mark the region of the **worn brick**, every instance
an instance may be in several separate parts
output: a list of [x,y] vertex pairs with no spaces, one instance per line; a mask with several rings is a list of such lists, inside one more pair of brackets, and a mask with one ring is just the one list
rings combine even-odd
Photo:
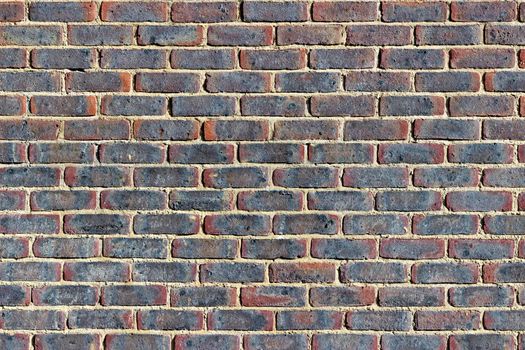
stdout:
[[349,348],[359,350],[374,349],[378,348],[378,336],[370,334],[337,334],[333,333],[319,334],[313,334],[312,343],[312,350],[344,350],[345,348]]
[[[374,66],[375,56],[373,49],[369,48],[350,48],[346,49],[314,49],[310,50],[309,59],[309,64],[312,69],[348,69],[367,68],[371,68]],[[298,66],[297,66],[297,68],[303,68]]]
[[165,305],[167,298],[167,291],[166,287],[158,285],[132,286],[130,285],[113,285],[102,288],[101,304],[106,306],[125,305],[135,305],[139,306],[144,305]]
[[372,116],[375,111],[375,99],[371,96],[313,96],[310,101],[310,107],[312,115],[317,116]]
[[345,211],[352,210],[365,211],[373,209],[373,198],[372,194],[358,191],[320,191],[318,192],[310,192],[308,195],[308,208],[315,210],[335,210],[339,211],[343,210]]
[[340,25],[327,24],[323,25],[309,24],[311,25],[285,25],[277,27],[277,45],[335,45],[344,43],[344,27]]
[[401,263],[397,263],[389,262],[385,263],[381,262],[351,262],[353,263],[348,263],[341,266],[341,281],[346,282],[371,283],[397,283],[406,282],[408,279],[408,267]]
[[313,239],[311,245],[311,255],[317,258],[326,259],[363,260],[376,258],[377,254],[376,243],[371,240],[360,240],[338,239]]
[[234,288],[210,286],[204,286],[202,287],[181,287],[171,288],[171,305],[177,307],[206,307],[229,306],[235,305],[237,296]]
[[36,2],[29,5],[29,17],[31,21],[54,22],[89,22],[95,20],[98,14],[96,2],[82,2],[78,3],[64,2]]
[[479,218],[475,215],[449,214],[445,214],[441,215],[415,215],[413,218],[413,233],[420,235],[461,235],[474,234],[478,232],[479,222]]
[[241,144],[239,147],[239,158],[241,162],[254,163],[302,163],[305,157],[304,146],[300,144],[284,143],[250,143],[248,144]]
[[309,343],[307,336],[303,334],[254,334],[252,335],[246,335],[244,338],[244,346],[246,350],[253,350],[260,349],[269,350],[276,349],[289,350],[303,348],[307,348]]
[[373,330],[396,331],[406,331],[412,329],[412,314],[407,311],[398,311],[396,310],[390,311],[360,310],[358,311],[351,311],[347,313],[346,320],[348,328],[354,330]]
[[281,311],[277,313],[277,329],[282,330],[308,330],[337,329],[341,328],[343,321],[343,315],[341,312],[328,310],[319,310],[307,311],[302,310],[298,311]]
[[262,286],[260,287],[245,287],[241,289],[241,305],[249,307],[283,307],[306,306],[306,289],[301,287],[275,286]]
[[198,49],[193,50],[185,49],[179,49],[177,50],[172,50],[170,59],[172,68],[179,69],[233,69],[235,65],[236,61],[235,51],[232,49]]
[[515,340],[511,335],[488,333],[480,333],[476,334],[460,334],[451,336],[449,342],[451,350],[469,350],[479,348],[490,350],[502,349],[509,350],[515,348]]
[[263,264],[257,263],[223,262],[218,262],[214,263],[208,263],[201,265],[200,274],[200,280],[203,282],[225,282],[236,283],[261,282],[264,280],[265,268]]
[[464,163],[487,164],[498,164],[511,163],[513,156],[513,149],[511,145],[499,143],[474,143],[470,144],[461,144],[451,145],[448,149],[448,160],[453,163]]
[[323,188],[336,187],[339,181],[338,172],[336,168],[322,167],[297,167],[288,169],[284,168],[276,169],[273,174],[273,178],[274,184],[284,187],[297,188]]
[[125,25],[69,25],[67,30],[68,38],[68,44],[81,46],[104,45],[114,45],[118,46],[131,45],[133,38],[133,27]]
[[267,92],[270,90],[270,75],[266,73],[250,72],[223,72],[213,73],[213,72],[206,75],[205,89],[209,92],[215,93],[222,92],[240,92],[244,93]]
[[215,214],[206,216],[204,223],[204,231],[209,234],[220,235],[267,235],[271,230],[270,216],[264,215],[239,214]]
[[131,76],[129,73],[121,72],[93,72],[68,72],[65,79],[66,85],[66,90],[72,91],[109,92],[130,91],[131,85]]
[[231,259],[235,258],[237,254],[238,242],[232,239],[199,239],[188,238],[184,239],[173,239],[171,252],[173,257],[195,259]]
[[439,284],[446,283],[455,284],[453,283],[470,284],[478,282],[479,276],[478,265],[474,263],[439,262],[434,262],[430,263],[417,263],[412,266],[412,282],[420,284]]
[[512,306],[514,299],[514,291],[511,287],[497,286],[470,286],[468,287],[454,287],[449,290],[449,298],[452,305],[456,307],[484,307],[499,306],[503,307],[508,306]]
[[442,306],[445,304],[445,288],[425,287],[383,287],[378,290],[379,306],[400,307],[419,307]]
[[96,334],[37,334],[34,339],[34,343],[35,349],[40,350],[49,350],[58,348],[65,349],[71,348],[82,349],[88,349],[92,347],[96,348],[100,346],[101,342],[101,337]]
[[194,214],[174,213],[172,214],[139,214],[134,217],[133,226],[135,233],[142,234],[173,234],[186,235],[198,233],[199,224],[199,216]]
[[381,46],[386,45],[393,46],[408,45],[413,42],[412,35],[412,28],[407,26],[399,25],[366,24],[368,25],[348,25],[346,31],[346,44],[350,46]]
[[297,239],[272,238],[270,239],[243,239],[241,249],[241,254],[243,258],[252,259],[267,259],[271,260],[280,258],[281,259],[293,259],[303,257],[306,255],[306,241]]
[[501,49],[483,48],[477,49],[457,48],[450,50],[450,66],[453,68],[512,68],[516,61],[514,49]]
[[421,2],[384,2],[382,5],[382,19],[387,22],[444,22],[447,16],[447,7],[445,3],[441,2],[419,3]]
[[465,191],[463,192],[449,192],[446,197],[446,206],[453,211],[480,211],[484,212],[489,211],[508,211],[512,209],[512,196],[510,192],[496,191]]
[[137,41],[139,45],[177,46],[195,46],[201,44],[203,39],[203,30],[202,26],[198,26],[172,25],[168,26],[152,25],[139,25],[137,32]]
[[276,121],[274,124],[274,134],[273,138],[276,140],[336,140],[339,136],[339,122],[335,120],[294,120]]
[[[139,263],[135,263],[133,267],[133,280],[140,282],[162,282],[166,283],[181,282],[194,282],[196,278],[197,270],[196,264],[192,263],[178,262],[143,262]],[[164,290],[158,290],[153,293],[163,299],[162,300],[164,305]]]
[[422,25],[418,25],[415,29],[415,43],[418,45],[470,45],[481,44],[483,35],[481,26],[477,25],[454,25],[444,26],[430,25],[426,26]]
[[434,49],[404,49],[391,48],[387,49],[382,49],[380,57],[380,67],[387,69],[436,69],[443,68],[445,63],[445,54],[444,50]]
[[382,349],[389,350],[408,350],[412,349],[425,350],[435,349],[440,350],[445,350],[447,347],[447,341],[446,337],[438,335],[401,335],[385,334],[381,339],[381,343]]
[[103,2],[100,9],[102,21],[129,22],[160,22],[167,21],[168,17],[168,4],[161,2]]
[[301,193],[292,191],[243,191],[238,194],[237,201],[237,205],[240,210],[255,211],[265,211],[280,210],[297,211],[302,209],[303,205],[303,196]]
[[140,187],[195,187],[198,182],[198,170],[193,167],[142,167],[134,169],[133,179],[135,186]]
[[334,264],[326,262],[304,262],[300,263],[271,263],[269,269],[270,282],[297,283],[313,283],[334,282],[336,278],[336,269]]
[[0,45],[4,46],[8,46],[12,45],[17,46],[42,46],[63,45],[63,31],[61,26],[53,25],[38,26],[36,25],[18,25],[14,26],[10,25],[0,25]]
[[98,301],[98,291],[95,287],[76,285],[62,285],[60,286],[50,286],[38,288],[32,290],[32,301],[37,305],[95,305]]
[[[510,96],[500,96],[479,95],[475,96],[454,96],[449,99],[449,111],[450,115],[455,117],[472,116],[511,116],[514,112],[514,98]],[[495,57],[490,55],[489,55],[483,57]]]
[[217,22],[227,22],[236,20],[238,16],[238,4],[235,2],[219,1],[221,2],[177,2],[172,5],[171,18],[173,22],[179,22],[183,23],[190,22],[200,22],[204,23]]
[[314,21],[329,22],[350,22],[373,21],[377,18],[377,6],[372,2],[355,2],[333,1],[329,1],[325,2],[314,2],[312,6],[312,18]]

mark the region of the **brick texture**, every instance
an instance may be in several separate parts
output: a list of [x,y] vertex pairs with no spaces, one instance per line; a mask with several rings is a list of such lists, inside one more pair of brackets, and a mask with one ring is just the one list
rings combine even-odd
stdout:
[[525,350],[525,77],[525,2],[519,0],[55,0],[0,0],[0,339],[0,349],[17,350],[150,350]]

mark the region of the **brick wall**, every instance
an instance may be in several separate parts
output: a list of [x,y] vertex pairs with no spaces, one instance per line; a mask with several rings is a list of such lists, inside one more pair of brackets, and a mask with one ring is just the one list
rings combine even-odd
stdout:
[[0,328],[0,349],[50,349],[311,350],[504,350],[525,348],[525,300],[522,290],[525,279],[525,222],[525,166],[525,52],[525,5],[515,1],[378,2],[374,1],[177,1],[0,2]]

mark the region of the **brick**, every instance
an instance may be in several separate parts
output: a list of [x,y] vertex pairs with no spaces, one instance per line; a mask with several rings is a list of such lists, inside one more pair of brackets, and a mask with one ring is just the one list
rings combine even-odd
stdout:
[[193,167],[142,167],[134,169],[133,179],[135,186],[140,187],[142,186],[147,187],[193,187],[197,186],[198,180],[198,170]]
[[449,297],[451,305],[458,307],[492,307],[497,306],[504,307],[508,307],[512,306],[514,299],[514,293],[513,288],[501,286],[470,286],[468,287],[454,287],[449,290]]
[[245,93],[266,92],[270,91],[271,85],[269,73],[247,72],[222,72],[212,73],[206,73],[205,89],[209,92],[215,93],[222,92],[241,92]]
[[63,31],[60,26],[52,25],[48,25],[42,26],[38,25],[20,25],[12,26],[0,25],[0,45],[5,46],[42,46],[63,45]]
[[482,43],[482,28],[478,25],[466,25],[444,26],[430,25],[426,26],[418,25],[415,29],[415,39],[416,45],[473,45]]
[[103,1],[100,8],[102,21],[117,22],[163,22],[168,20],[168,6],[166,3],[158,2],[107,2]]
[[71,281],[110,282],[122,281],[121,282],[129,281],[130,269],[129,264],[120,262],[105,262],[102,261],[98,262],[80,262],[64,263],[64,280]]
[[60,171],[58,168],[46,167],[4,167],[0,168],[0,185],[10,187],[50,187],[58,185],[60,178]]
[[509,96],[484,96],[481,95],[477,96],[454,96],[449,99],[449,112],[451,116],[511,116],[514,112],[514,98]]
[[29,147],[29,159],[31,163],[91,163],[94,161],[95,153],[95,148],[93,145],[81,143],[41,143],[39,144],[31,144]]
[[26,105],[25,98],[21,96],[0,96],[0,115],[7,116],[15,116],[22,115],[26,113]]
[[273,138],[276,140],[334,140],[339,138],[339,122],[335,120],[293,120],[276,121],[274,124],[274,134]]
[[492,211],[508,211],[512,209],[512,196],[510,192],[484,191],[465,191],[463,192],[449,192],[446,197],[446,206],[453,211],[479,211],[483,212]]
[[172,214],[144,214],[136,215],[134,219],[133,226],[135,233],[142,234],[173,234],[186,235],[198,233],[199,224],[198,226],[199,218],[197,215],[191,214],[176,213]]
[[228,22],[236,20],[238,16],[238,4],[235,2],[220,1],[222,2],[209,2],[205,3],[195,2],[177,2],[172,5],[171,18],[173,22],[182,22],[180,23],[193,22],[207,23],[218,22]]
[[68,140],[99,140],[106,139],[111,140],[128,139],[130,134],[130,126],[128,121],[120,120],[122,121],[104,120],[76,120],[74,121],[66,121],[64,124],[64,138]]
[[310,290],[310,301],[312,305],[316,307],[321,306],[361,306],[373,304],[375,300],[375,289],[372,287],[315,287]]
[[367,25],[349,25],[346,29],[346,45],[353,46],[381,46],[386,45],[393,46],[408,45],[413,42],[412,35],[412,30],[410,27],[401,25],[393,25],[369,24]]
[[465,334],[453,335],[450,337],[449,344],[451,350],[468,350],[475,349],[480,347],[489,350],[503,349],[508,350],[515,348],[515,339],[510,335],[487,333],[479,333],[475,335],[471,334]]
[[102,49],[100,52],[100,68],[117,69],[134,69],[141,68],[158,69],[165,68],[167,59],[167,52],[163,50],[150,49],[132,50],[110,49]]
[[262,330],[269,331],[273,329],[273,313],[270,311],[262,310],[253,310],[246,309],[242,310],[216,310],[208,312],[208,328],[212,330],[248,330],[253,331],[257,330],[262,331]]
[[389,311],[361,310],[358,311],[351,311],[347,313],[346,319],[347,327],[352,330],[366,330],[405,331],[412,329],[412,314],[407,311],[387,310]]
[[360,240],[338,239],[312,239],[311,248],[311,255],[316,258],[325,259],[360,260],[372,259],[377,257],[376,243],[372,240]]
[[485,216],[483,228],[485,232],[489,234],[502,235],[516,235],[521,234],[523,231],[524,233],[525,217],[517,215],[508,216],[504,215],[492,215],[488,216]]
[[74,234],[127,234],[129,230],[129,226],[130,220],[128,216],[116,214],[69,214],[64,216],[64,232]]
[[462,235],[475,234],[478,232],[479,222],[479,218],[475,215],[449,214],[444,214],[440,215],[415,215],[413,218],[413,233],[419,235]]
[[233,163],[234,151],[233,145],[229,144],[216,144],[208,143],[206,144],[183,144],[171,145],[169,151],[169,157],[170,163],[197,164],[205,164],[207,163],[216,164]]
[[237,283],[260,282],[264,280],[265,269],[264,265],[259,263],[221,262],[215,263],[208,263],[201,265],[200,274],[200,278],[201,282],[224,282]]
[[336,278],[336,269],[334,264],[325,262],[304,262],[300,263],[274,263],[270,264],[269,269],[270,282],[275,283],[279,282],[286,283],[313,283],[334,282]]
[[273,217],[273,232],[276,234],[281,234],[285,235],[290,234],[324,234],[329,235],[338,233],[339,221],[337,215],[325,214],[279,214]]
[[94,287],[78,285],[63,285],[59,286],[50,286],[38,288],[33,288],[32,295],[33,303],[37,305],[95,305],[98,301],[98,290]]
[[265,215],[231,214],[217,214],[206,216],[204,222],[204,232],[209,234],[220,235],[267,235],[271,230],[270,216]]
[[352,168],[345,168],[343,178],[343,185],[348,187],[365,188],[403,188],[408,186],[408,173],[407,169],[395,167],[381,168],[383,167],[354,167]]
[[288,73],[277,73],[275,79],[276,90],[280,92],[335,92],[340,84],[341,77],[339,73],[325,72],[292,72]]
[[335,329],[339,329],[342,327],[343,319],[343,315],[341,312],[328,310],[316,310],[308,311],[301,310],[297,311],[281,311],[277,313],[277,320],[276,324],[278,330],[321,330],[326,329],[330,330]]
[[0,238],[0,257],[3,258],[14,258],[12,259],[27,257],[29,254],[29,243],[28,239],[22,238]]
[[480,122],[471,120],[442,120],[420,119],[415,121],[414,126],[414,137],[417,139],[432,139],[455,140],[476,140],[480,138],[480,132],[481,126]]
[[55,215],[35,214],[2,214],[0,217],[0,233],[9,234],[26,234],[30,233],[51,234],[55,234],[59,232],[59,217]]
[[205,187],[222,188],[259,188],[267,186],[269,181],[268,171],[266,168],[252,167],[231,167],[229,168],[221,168],[205,169],[203,172],[203,183]]
[[203,40],[203,30],[202,26],[170,25],[171,26],[149,25],[139,25],[137,32],[137,41],[139,45],[177,46],[195,46],[201,44]]
[[401,335],[385,334],[381,339],[381,343],[382,349],[389,350],[400,350],[402,349],[407,350],[412,349],[427,350],[434,349],[445,350],[447,347],[447,341],[446,337],[437,335]]
[[35,140],[56,140],[59,132],[60,123],[56,121],[32,120],[11,120],[4,120],[0,121],[0,140],[22,140],[26,141]]
[[110,334],[105,339],[105,345],[108,350],[116,350],[124,348],[152,348],[160,350],[170,350],[170,337],[168,336],[153,334]]
[[488,311],[484,313],[483,323],[486,328],[490,330],[521,330],[525,329],[525,324],[523,320],[524,312],[520,310],[513,310],[511,311],[504,310],[500,311]]
[[0,22],[18,22],[24,19],[25,8],[23,2],[5,2],[0,5],[0,11],[2,14],[0,17]]
[[454,68],[512,68],[515,64],[515,53],[513,49],[493,49],[489,48],[471,49],[466,48],[464,49],[457,48],[450,50],[450,66]]
[[496,263],[488,264],[484,265],[483,270],[483,281],[487,283],[513,282],[522,283],[524,279],[523,274],[525,267],[524,263],[516,262],[510,262],[506,263]]
[[6,330],[16,330],[20,329],[29,330],[64,330],[65,326],[65,315],[63,311],[55,310],[12,310],[4,310],[0,315],[0,321],[2,324],[2,328]]
[[10,164],[21,163],[27,161],[27,154],[25,145],[21,143],[11,142],[4,142],[0,144],[0,163]]
[[480,77],[479,73],[471,72],[464,72],[453,71],[449,72],[431,72],[415,73],[415,87],[416,91],[435,92],[452,92],[473,91],[471,92],[479,91],[480,87]]
[[346,143],[335,143],[331,144],[324,144],[310,145],[308,151],[309,160],[317,164],[322,163],[332,164],[337,163],[371,163],[373,159],[374,147],[368,144]]
[[250,350],[263,349],[267,350],[276,349],[293,350],[291,349],[307,348],[309,343],[307,336],[303,334],[254,334],[252,335],[246,335],[244,338],[244,345],[246,350]]
[[417,311],[415,314],[415,328],[419,330],[471,330],[480,328],[480,313],[475,311]]
[[306,306],[306,289],[301,287],[277,286],[259,286],[257,287],[245,287],[241,289],[241,305],[249,307],[285,307]]
[[173,257],[193,259],[232,259],[236,257],[238,248],[238,241],[231,239],[200,239],[187,238],[183,239],[173,239],[171,252]]
[[168,242],[166,240],[154,238],[111,238],[104,240],[104,247],[103,254],[105,257],[120,258],[155,258],[159,259],[166,258],[168,254],[166,247]]
[[322,191],[318,192],[310,192],[308,195],[308,208],[316,210],[330,210],[345,211],[354,210],[363,211],[372,210],[373,206],[373,198],[372,194],[358,191]]
[[[443,50],[435,49],[407,49],[390,48],[386,49],[382,49],[380,56],[380,67],[387,69],[436,69],[443,68],[445,63],[445,53]],[[391,73],[390,74],[391,77],[396,76]]]
[[518,140],[525,139],[522,133],[525,131],[525,124],[520,120],[513,120],[509,121],[503,120],[489,120],[484,123],[483,133],[484,139],[499,139]]
[[383,287],[378,290],[379,305],[389,307],[420,307],[441,306],[445,305],[445,288],[423,287]]
[[486,2],[469,3],[455,2],[451,3],[451,18],[453,21],[468,22],[474,21],[479,22],[503,22],[515,20],[517,13],[515,4],[506,1],[502,2],[484,1]]
[[478,265],[474,263],[465,263],[433,262],[431,263],[417,263],[412,266],[412,282],[420,284],[444,284],[442,283],[454,284],[458,283],[465,284],[470,284],[478,282],[479,276]]
[[192,73],[145,73],[138,73],[135,77],[135,87],[137,91],[156,93],[157,92],[173,93],[184,92],[198,92],[200,83],[200,78],[198,74]]
[[97,101],[95,96],[33,96],[30,101],[30,108],[32,113],[36,115],[45,116],[92,116],[96,114],[97,106]]
[[133,38],[133,27],[125,25],[68,25],[67,33],[68,39],[68,44],[73,45],[85,46],[108,45],[122,46],[127,45],[131,45]]
[[0,190],[0,210],[16,210],[25,209],[25,192],[21,191]]
[[383,71],[379,72],[349,72],[345,78],[345,89],[348,91],[364,91],[368,92],[381,91],[407,91],[411,90],[411,79],[409,73],[399,72],[386,72]]
[[96,3],[92,2],[73,3],[63,2],[41,3],[31,3],[29,7],[29,17],[31,21],[54,22],[89,22],[95,20],[98,14]]
[[[96,50],[92,49],[35,49],[31,51],[31,64],[33,68],[56,69],[86,69],[94,67],[97,55]],[[21,60],[26,61],[23,57]]]
[[89,347],[95,348],[100,347],[101,341],[100,336],[95,334],[37,334],[34,339],[34,343],[35,349],[40,350],[50,350],[58,348],[65,349],[69,346],[78,349],[89,349]]
[[222,191],[204,190],[188,191],[177,190],[170,193],[169,202],[170,209],[179,210],[188,210],[211,211],[223,211],[232,210],[234,206],[233,195],[231,192]]
[[519,168],[490,168],[483,171],[483,185],[491,187],[524,187],[523,177],[521,177],[525,174],[523,169]]
[[12,48],[2,48],[0,51],[0,68],[23,68],[27,66],[27,61],[28,55],[26,49]]
[[104,144],[99,147],[99,158],[102,163],[146,163],[150,164],[159,163],[163,163],[165,159],[165,150],[161,144],[161,146],[152,144],[142,143],[112,143],[110,144]]
[[358,22],[363,21],[363,22],[376,20],[377,14],[377,5],[371,2],[360,2],[329,1],[325,2],[314,2],[312,6],[312,18],[314,21],[329,22]]
[[355,349],[357,350],[378,349],[378,336],[370,334],[316,334],[313,335],[312,342],[312,350],[327,350],[329,349],[334,350]]
[[371,96],[348,96],[340,95],[338,96],[313,96],[310,101],[311,114],[314,116],[335,116],[339,115],[344,116],[372,116],[375,112],[375,99]]
[[84,166],[80,167],[66,167],[65,171],[64,180],[67,185],[73,187],[119,187],[129,185],[131,182],[129,169],[121,167],[105,166]]
[[70,210],[91,209],[95,209],[96,199],[96,193],[89,191],[71,191],[54,190],[50,191],[42,191],[32,192],[30,198],[31,209],[35,211],[56,210]]
[[171,288],[171,306],[180,307],[206,307],[227,306],[231,306],[235,305],[237,297],[236,293],[236,289],[227,287],[207,286],[201,287],[183,287]]
[[[41,237],[34,240],[33,245],[33,253],[36,257],[51,258],[87,258],[100,256],[102,243],[98,240],[93,238],[55,238]],[[16,251],[14,248],[12,251]]]
[[21,286],[13,285],[4,285],[0,287],[1,296],[0,299],[0,305],[5,306],[26,306],[30,303],[31,295],[29,288]]
[[206,96],[179,96],[172,98],[171,107],[171,111],[174,116],[197,116],[201,115],[212,116],[230,116],[234,114],[236,102],[233,97],[219,96],[212,96],[208,95]]
[[409,126],[408,122],[403,120],[390,120],[369,119],[365,120],[345,121],[344,134],[344,140],[402,140],[407,138]]
[[129,73],[121,72],[98,72],[68,72],[65,79],[67,91],[79,91],[102,92],[115,92],[124,91],[122,92],[130,91],[131,87],[131,76]]
[[436,239],[399,239],[393,238],[391,239],[383,239],[380,244],[380,256],[384,258],[393,259],[415,260],[428,259],[437,259],[445,257],[445,241]]
[[165,115],[167,111],[166,100],[164,97],[141,96],[118,96],[115,95],[111,96],[106,96],[102,97],[101,106],[101,114],[114,116],[115,115],[129,116],[158,115]]
[[375,56],[373,49],[369,48],[350,48],[346,49],[314,49],[310,50],[309,59],[309,66],[314,69],[342,69],[371,68],[374,66]]
[[216,25],[208,27],[207,38],[208,44],[214,46],[267,46],[272,44],[273,40],[273,28],[269,26],[247,26]]
[[438,164],[444,162],[444,150],[441,145],[433,144],[422,144],[387,144],[379,145],[378,154],[378,160],[380,164],[397,164],[401,163],[414,164],[418,163],[429,164]]
[[[197,270],[196,264],[191,263],[179,262],[143,262],[139,263],[135,263],[133,267],[133,281],[144,282],[167,282],[171,283],[176,282],[194,282],[196,278]],[[161,290],[159,294],[164,299],[163,291]]]
[[492,164],[500,164],[511,163],[513,156],[513,149],[511,145],[494,143],[481,143],[477,144],[458,144],[449,146],[448,151],[448,158],[449,162],[456,163]]
[[353,262],[342,265],[340,270],[341,272],[341,281],[344,282],[371,283],[397,283],[406,282],[408,279],[408,269],[406,265],[399,263],[365,262]]
[[226,350],[240,350],[240,336],[228,334],[187,334],[185,335],[176,335],[175,338],[174,345],[176,350],[203,350],[210,346],[217,349],[222,348]]
[[167,291],[166,287],[158,285],[135,286],[127,285],[113,285],[102,288],[101,304],[104,306],[125,305],[133,305],[137,306],[146,305],[165,305],[167,298]]
[[326,167],[298,167],[294,168],[284,168],[276,169],[273,174],[273,181],[275,185],[293,188],[323,188],[336,187],[339,182],[337,169]]
[[249,1],[242,4],[243,20],[249,22],[297,22],[306,21],[308,18],[308,3],[301,1],[275,2],[262,1]]
[[31,261],[27,262],[0,262],[0,280],[12,282],[17,281],[29,281],[52,282],[61,280],[62,273],[60,263],[39,261]]
[[413,174],[413,185],[420,187],[437,187],[441,188],[454,187],[464,187],[477,186],[479,182],[479,170],[463,167],[433,167],[431,168],[415,168]]
[[193,140],[197,138],[199,131],[199,126],[198,122],[189,120],[141,120],[134,123],[134,135],[136,139],[143,140],[169,140],[174,141],[189,140]]
[[273,116],[304,116],[306,109],[306,101],[304,97],[292,96],[242,96],[240,102],[242,115]]
[[38,92],[42,92],[46,91],[51,92],[59,92],[61,84],[60,78],[60,74],[56,72],[49,72],[28,71],[24,72],[0,72],[0,91],[21,92],[21,91]]
[[515,25],[501,24],[487,24],[485,28],[485,43],[488,44],[515,45],[521,45],[525,42],[523,38],[523,33],[525,33],[525,26],[519,24]]
[[281,259],[293,259],[303,257],[306,255],[306,240],[278,238],[275,238],[267,239],[243,239],[241,249],[241,257],[249,259],[265,259],[272,260],[280,258]]
[[340,25],[324,24],[326,25],[311,24],[307,25],[285,25],[277,27],[277,45],[335,45],[344,43],[344,27]]
[[297,211],[302,209],[303,205],[303,196],[300,192],[288,191],[277,191],[274,190],[270,191],[243,191],[238,193],[237,200],[237,205],[240,210],[255,211],[272,211],[276,210]]
[[408,225],[408,219],[406,216],[394,215],[370,215],[362,214],[360,215],[346,215],[343,224],[343,230],[345,234],[352,235],[358,235],[371,234],[375,235],[380,234],[393,234],[391,235],[403,234],[407,231]]
[[449,241],[448,254],[451,258],[467,259],[490,260],[512,258],[514,254],[514,242],[509,240],[479,240],[455,239]]
[[421,95],[419,96],[383,96],[380,100],[380,108],[379,113],[383,116],[424,116],[441,115],[444,113],[445,103],[444,99],[440,96],[427,96]]
[[306,50],[302,49],[263,50],[244,50],[240,50],[240,67],[244,69],[255,70],[262,70],[285,69],[289,70],[296,69],[300,69],[306,67]]
[[300,144],[282,143],[250,143],[248,144],[244,143],[239,146],[239,160],[244,163],[302,163],[305,157],[304,146]]
[[418,2],[384,2],[382,5],[382,19],[386,22],[445,22],[447,15],[447,7],[445,3],[441,2],[420,3]]
[[138,329],[155,330],[197,330],[202,329],[204,320],[203,319],[203,313],[198,311],[161,310],[147,310],[143,311],[139,311],[137,315]]
[[131,311],[115,309],[109,310],[108,309],[102,310],[90,310],[75,310],[70,312],[68,320],[68,326],[74,329],[78,328],[97,329],[106,329],[110,328],[115,329],[128,329],[132,327],[133,316]]
[[175,69],[234,69],[236,62],[236,57],[234,49],[196,49],[192,50],[186,49],[178,49],[176,50],[172,50],[171,55],[171,67]]

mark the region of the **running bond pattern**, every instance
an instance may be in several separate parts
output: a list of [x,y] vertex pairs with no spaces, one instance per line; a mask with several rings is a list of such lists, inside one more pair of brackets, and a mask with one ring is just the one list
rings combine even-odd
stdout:
[[311,350],[505,350],[525,348],[525,238],[525,138],[525,10],[525,3],[510,1],[379,2],[375,1],[199,1],[68,1],[0,1],[0,349],[49,349]]

